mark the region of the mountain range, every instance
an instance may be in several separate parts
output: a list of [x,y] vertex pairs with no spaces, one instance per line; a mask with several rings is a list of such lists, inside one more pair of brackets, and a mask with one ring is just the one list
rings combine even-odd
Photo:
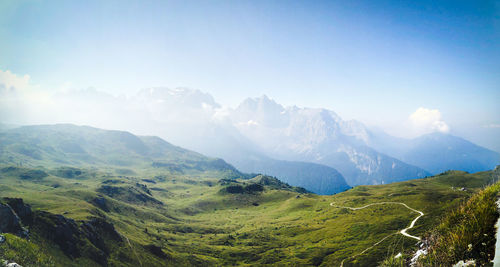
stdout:
[[448,134],[432,133],[413,139],[397,138],[381,131],[372,129],[355,120],[345,121],[332,110],[292,106],[284,107],[266,96],[247,99],[234,109],[221,106],[211,95],[200,91],[184,88],[168,89],[170,88],[145,88],[132,97],[115,97],[94,91],[60,93],[56,98],[62,107],[70,107],[78,102],[80,108],[92,111],[84,116],[66,115],[61,109],[61,120],[111,129],[122,129],[138,135],[155,135],[174,144],[211,157],[221,158],[244,173],[260,173],[272,175],[292,185],[300,186],[319,194],[333,194],[344,190],[350,186],[366,184],[382,184],[429,176],[451,169],[475,172],[494,168],[500,157],[498,153],[476,145],[459,137]]
[[[113,166],[112,171],[118,174],[133,174],[133,168],[151,169],[157,168],[184,173],[188,171],[195,173],[215,171],[223,178],[246,178],[250,175],[241,172],[221,159],[207,157],[195,152],[175,146],[158,137],[150,136],[137,136],[125,131],[118,131],[104,130],[86,126],[78,126],[69,124],[25,126],[0,132],[0,162],[28,167],[43,166],[56,166],[60,165],[76,167],[95,166]],[[258,157],[252,162],[259,162],[253,170],[250,165],[246,172],[257,172],[264,168],[269,175],[279,174],[283,177],[282,181],[322,194],[332,194],[344,191],[349,188],[342,176],[335,169],[317,164],[304,162],[294,162],[275,160],[268,158],[262,161],[263,157]]]
[[466,140],[452,135],[440,133],[432,133],[413,139],[396,138],[380,131],[373,131],[357,120],[344,121],[335,112],[325,109],[301,108],[294,106],[286,108],[265,96],[259,98],[247,99],[235,109],[231,115],[232,124],[239,129],[240,133],[258,145],[260,149],[275,158],[291,160],[299,160],[323,164],[337,169],[345,177],[347,182],[351,185],[387,183],[436,174],[451,169],[473,172],[488,170],[494,168],[498,163],[500,157],[498,153],[476,145]]
[[[451,169],[475,172],[494,168],[499,161],[500,157],[498,153],[476,145],[461,138],[449,134],[433,133],[413,139],[396,138],[378,130],[373,130],[356,120],[345,121],[332,110],[314,108],[284,107],[266,96],[245,99],[236,109],[223,108],[209,95],[196,90],[186,89],[151,88],[142,90],[139,94],[143,105],[147,103],[153,117],[158,117],[159,125],[155,134],[180,145],[207,155],[223,158],[240,170],[247,172],[269,173],[292,184],[299,180],[322,179],[325,172],[315,172],[308,163],[316,163],[315,168],[334,168],[327,173],[338,172],[350,186],[365,184],[381,184],[429,176]],[[161,114],[188,114],[187,118],[181,122],[169,119]],[[293,176],[299,173],[309,173],[308,177],[297,179]],[[321,189],[312,191],[319,193],[333,192]]]
[[[122,131],[112,131],[83,126],[64,124],[21,127],[0,132],[0,262],[12,266],[131,266],[233,266],[237,265],[364,266],[403,266],[418,254],[417,250],[438,251],[420,259],[420,266],[450,266],[469,255],[482,264],[491,262],[495,243],[496,201],[500,185],[486,186],[498,181],[498,169],[471,174],[461,171],[449,171],[433,177],[377,186],[358,186],[334,195],[317,195],[286,184],[273,177],[241,173],[221,159],[211,158],[170,144],[156,137],[138,136]],[[476,242],[479,235],[481,244],[472,248],[467,245]],[[439,238],[427,238],[437,234]],[[424,242],[416,242],[420,237]]]

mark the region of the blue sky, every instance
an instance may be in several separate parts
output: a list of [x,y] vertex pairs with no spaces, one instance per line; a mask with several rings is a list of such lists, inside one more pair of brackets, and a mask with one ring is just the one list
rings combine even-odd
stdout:
[[6,0],[0,2],[0,70],[9,70],[17,75],[30,75],[32,82],[54,90],[65,84],[75,89],[92,87],[117,95],[132,95],[139,89],[152,86],[189,87],[209,92],[223,105],[235,106],[247,97],[265,94],[283,104],[330,108],[346,119],[358,119],[368,124],[377,125],[395,134],[404,135],[404,130],[397,126],[419,107],[438,109],[454,133],[479,141],[489,140],[490,147],[497,145],[500,133],[499,127],[483,127],[500,124],[500,1],[495,1],[264,1],[28,1]]

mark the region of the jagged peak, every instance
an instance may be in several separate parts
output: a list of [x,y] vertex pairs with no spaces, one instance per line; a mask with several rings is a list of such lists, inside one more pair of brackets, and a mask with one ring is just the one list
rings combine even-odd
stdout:
[[184,87],[169,88],[167,87],[152,87],[143,89],[138,92],[137,97],[142,100],[153,100],[158,103],[173,102],[177,104],[186,104],[190,106],[202,107],[207,105],[218,109],[221,105],[216,102],[211,94],[195,89]]

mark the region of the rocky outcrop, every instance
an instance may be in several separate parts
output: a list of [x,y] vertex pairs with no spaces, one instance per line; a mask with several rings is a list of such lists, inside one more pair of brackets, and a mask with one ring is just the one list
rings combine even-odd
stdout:
[[21,220],[11,207],[9,205],[0,203],[0,232],[3,233],[9,233],[20,234],[24,232],[24,228],[23,230],[21,223]]
[[[102,218],[93,218],[83,221],[76,221],[65,216],[44,211],[32,211],[30,205],[25,204],[23,200],[19,198],[3,198],[0,203],[0,232],[12,233],[22,237],[27,237],[28,232],[22,225],[29,226],[31,230],[35,232],[44,239],[59,246],[62,251],[70,258],[87,257],[93,260],[97,263],[103,266],[107,266],[107,259],[110,253],[110,249],[108,245],[110,241],[114,243],[122,242],[122,238],[111,223]],[[1,236],[4,242],[5,237]]]
[[95,261],[105,266],[107,262],[107,257],[110,252],[108,247],[105,242],[105,240],[111,240],[121,242],[122,239],[118,232],[114,228],[113,224],[109,223],[101,218],[91,218],[90,220],[82,222],[80,229],[81,234],[91,242],[98,250],[90,257]]
[[[53,214],[48,212],[40,211],[35,213],[34,224],[43,236],[58,245],[63,252],[68,256],[72,258],[77,258],[83,256],[90,258],[100,265],[106,266],[110,250],[107,241],[122,242],[122,237],[115,229],[113,225],[102,218],[91,218],[85,221],[76,221],[61,215]],[[92,246],[88,246],[89,242]]]
[[21,198],[3,198],[4,202],[12,208],[21,220],[24,225],[31,225],[33,222],[33,213],[30,205],[25,204]]
[[67,218],[62,215],[58,215],[43,211],[40,211],[36,213],[35,223],[37,228],[41,229],[48,239],[52,241],[58,245],[65,254],[73,258],[80,257],[80,252],[78,248],[79,234],[79,228],[76,222],[72,219]]
[[114,227],[114,225],[101,218],[96,217],[82,223],[81,230],[85,237],[93,244],[98,248],[108,253],[108,250],[104,242],[104,237],[107,237],[109,239],[120,242],[123,241],[121,236]]
[[0,260],[0,266],[13,267],[22,267],[22,266],[14,262],[10,262],[9,264],[9,261],[5,260]]

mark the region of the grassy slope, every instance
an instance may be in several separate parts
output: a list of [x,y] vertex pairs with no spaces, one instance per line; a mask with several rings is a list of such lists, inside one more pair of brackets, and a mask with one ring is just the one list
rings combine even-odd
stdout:
[[[115,225],[116,229],[130,241],[114,244],[109,259],[110,265],[203,265],[262,264],[339,265],[343,259],[345,265],[372,266],[386,257],[414,247],[416,241],[395,233],[407,226],[416,214],[399,205],[385,205],[354,211],[329,206],[330,202],[343,206],[356,207],[383,201],[399,201],[426,213],[409,233],[420,236],[440,223],[439,217],[491,181],[491,172],[473,174],[450,172],[436,177],[378,186],[361,186],[333,196],[319,196],[312,194],[300,194],[296,192],[267,186],[263,193],[230,194],[221,192],[226,185],[219,183],[220,178],[249,178],[223,162],[176,147],[158,139],[146,137],[138,138],[127,133],[104,131],[92,128],[58,125],[56,136],[51,125],[33,135],[32,129],[20,128],[0,137],[0,160],[4,167],[23,166],[0,171],[0,197],[20,197],[37,210],[43,210],[84,221],[90,217],[104,217]],[[96,266],[89,258],[70,259],[63,254],[56,245],[46,241],[34,230],[30,239],[58,265]],[[145,247],[152,244],[162,248],[166,258],[155,256]],[[391,234],[385,241],[362,254],[358,254],[376,242]],[[95,204],[95,198],[105,199],[106,209]],[[165,164],[154,168],[153,161]],[[456,190],[467,186],[467,191]]]
[[500,183],[497,182],[476,194],[458,208],[448,213],[437,227],[426,234],[426,239],[430,241],[430,254],[420,260],[420,266],[427,266],[450,265],[454,264],[461,260],[465,260],[474,259],[478,265],[483,266],[490,264],[494,257],[496,237],[495,236],[496,230],[495,225],[499,215],[498,208],[496,203],[500,194]]
[[158,169],[166,169],[182,173],[187,170],[196,171],[200,173],[213,172],[222,177],[240,177],[244,175],[221,159],[207,157],[198,153],[175,146],[157,137],[147,136],[136,136],[128,132],[105,130],[84,126],[79,126],[68,124],[26,126],[0,132],[0,163],[18,166],[54,168],[65,166],[96,168],[109,172],[126,175],[133,175],[135,169],[139,169],[143,175],[146,169],[156,174]]
[[[406,227],[416,214],[399,205],[375,206],[366,209],[354,211],[329,206],[330,202],[345,206],[356,207],[371,203],[386,201],[400,201],[426,214],[409,233],[413,235],[421,235],[438,225],[440,216],[457,205],[491,180],[491,172],[472,174],[452,172],[437,177],[377,186],[361,186],[333,196],[319,196],[312,194],[301,194],[291,191],[266,188],[265,192],[252,194],[232,194],[220,192],[226,186],[219,183],[219,177],[216,173],[182,174],[158,170],[133,170],[136,175],[128,177],[94,170],[82,169],[83,175],[72,179],[57,177],[52,170],[44,170],[50,175],[40,179],[21,179],[19,174],[27,170],[19,170],[0,174],[0,197],[21,197],[35,209],[49,211],[82,221],[90,216],[104,216],[115,225],[116,229],[130,240],[132,248],[125,243],[118,244],[110,255],[110,264],[129,265],[145,264],[154,265],[202,265],[263,264],[338,265],[345,258],[344,266],[354,265],[365,266],[375,265],[389,255],[415,247],[415,241],[398,234],[393,235],[377,246],[361,255],[351,258],[384,237]],[[123,181],[115,186],[127,188],[134,187],[137,182],[147,185],[154,198],[165,204],[159,205],[137,201],[119,196],[109,197],[97,191],[105,180]],[[72,265],[70,259],[63,255],[54,244],[48,244],[44,250],[59,265]],[[162,247],[168,258],[159,259],[144,248],[148,243]],[[99,196],[107,200],[109,212],[97,208],[91,201]],[[91,266],[96,264],[88,259],[79,259],[75,264]],[[32,240],[37,246],[45,243],[34,234]],[[470,189],[464,192],[456,189],[464,186]],[[142,181],[145,177],[149,182]]]
[[[154,166],[173,170],[182,171],[188,168],[206,171],[213,170],[226,177],[240,177],[245,176],[233,167],[220,159],[210,158],[195,152],[175,146],[157,137],[149,136],[136,136],[128,132],[104,130],[91,127],[66,124],[28,126],[2,131],[0,128],[0,162],[6,164],[33,167],[41,166],[48,167],[71,166],[84,167],[94,167],[124,175],[134,175],[134,169],[141,169],[141,173]],[[284,181],[298,186],[307,187],[312,191],[324,194],[330,194],[343,191],[349,188],[344,179],[335,169],[313,163],[280,161],[263,159],[258,165],[267,170],[267,174],[280,174]]]

